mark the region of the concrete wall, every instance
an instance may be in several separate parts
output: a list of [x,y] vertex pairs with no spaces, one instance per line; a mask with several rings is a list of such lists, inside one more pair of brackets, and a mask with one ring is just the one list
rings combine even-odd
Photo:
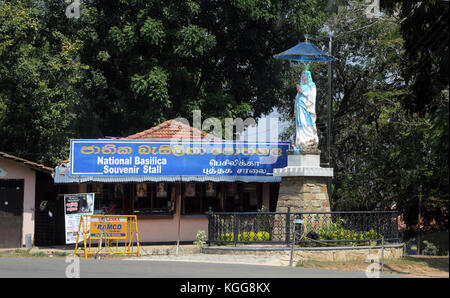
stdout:
[[0,158],[0,168],[7,172],[6,176],[1,178],[0,179],[24,179],[24,197],[22,229],[22,245],[26,244],[25,243],[25,234],[32,234],[32,239],[34,242],[34,227],[35,221],[34,217],[35,207],[35,194],[36,176],[35,171],[19,163]]
[[[139,238],[140,242],[172,242],[177,240],[178,232],[178,222],[179,216],[175,213],[172,218],[156,219],[138,219]],[[202,230],[208,233],[208,221],[206,216],[199,215],[183,216],[182,214],[180,224],[180,241],[195,241],[198,230]]]
[[[382,250],[380,246],[373,247],[347,247],[325,248],[295,248],[293,257],[295,265],[299,261],[307,260],[324,261],[328,262],[356,260],[365,261],[374,256],[381,258]],[[205,246],[201,249],[203,253],[214,254],[248,255],[264,255],[268,256],[273,255],[290,257],[290,248],[283,247],[275,248],[267,246],[254,247],[250,248],[242,245],[237,247],[225,246],[220,247],[216,246]],[[394,258],[401,258],[403,255],[403,244],[393,244],[384,246],[383,257],[387,259]]]

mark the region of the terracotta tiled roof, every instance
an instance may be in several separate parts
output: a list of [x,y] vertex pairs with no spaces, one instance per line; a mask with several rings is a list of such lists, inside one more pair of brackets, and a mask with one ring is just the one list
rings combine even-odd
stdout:
[[10,160],[24,164],[24,165],[33,169],[42,171],[43,172],[49,173],[49,174],[53,172],[53,168],[48,167],[44,165],[26,160],[9,154],[2,152],[0,152],[0,158],[2,158]]
[[[178,121],[172,120],[168,120],[154,127],[149,129],[123,138],[117,137],[111,138],[114,139],[145,140],[170,140],[174,137],[183,140],[205,140],[203,139],[212,140],[222,140],[222,139],[193,127],[190,126]],[[62,164],[66,164],[70,162],[70,158],[66,160],[62,161]]]
[[148,140],[170,140],[175,137],[178,139],[187,140],[200,140],[204,139],[213,140],[221,140],[221,139],[213,135],[200,130],[196,128],[190,126],[178,121],[172,120],[168,120],[154,127],[149,129],[129,136],[123,139]]

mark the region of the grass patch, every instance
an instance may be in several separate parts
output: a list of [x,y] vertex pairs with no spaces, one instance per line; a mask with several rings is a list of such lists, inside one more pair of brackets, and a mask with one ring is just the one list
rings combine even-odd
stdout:
[[65,257],[70,255],[72,254],[68,252],[52,251],[48,253],[44,251],[32,251],[32,248],[24,249],[17,248],[15,250],[1,254],[0,253],[0,257],[33,257],[37,258],[52,257]]
[[[415,276],[420,277],[434,277],[449,278],[449,257],[431,256],[406,256],[398,259],[384,259],[384,273],[389,274],[398,274]],[[364,272],[369,264],[362,260],[336,261],[326,261],[305,260],[297,262],[297,267],[326,269],[335,270],[360,271]]]

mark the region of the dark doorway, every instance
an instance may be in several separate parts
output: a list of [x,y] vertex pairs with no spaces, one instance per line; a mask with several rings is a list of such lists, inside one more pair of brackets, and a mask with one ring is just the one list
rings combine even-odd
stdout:
[[23,202],[24,202],[24,180],[0,180],[0,248],[16,248],[21,246],[22,232]]
[[[35,222],[34,245],[39,246],[49,246],[57,244],[57,225],[59,217],[65,217],[58,208],[58,186],[55,185],[51,175],[47,173],[36,171],[36,181],[35,204]],[[64,229],[64,220],[61,223]],[[64,239],[64,232],[62,232],[62,238]],[[64,210],[62,206],[60,210]]]

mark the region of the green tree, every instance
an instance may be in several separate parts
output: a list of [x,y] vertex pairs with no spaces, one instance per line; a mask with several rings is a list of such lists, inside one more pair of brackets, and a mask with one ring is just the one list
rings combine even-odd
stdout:
[[67,20],[61,13],[65,7],[62,1],[46,4],[44,20],[48,27],[53,26],[68,36],[82,40],[81,61],[90,67],[83,79],[83,102],[84,110],[80,111],[76,129],[81,137],[122,136],[148,128],[170,118],[181,117],[191,118],[193,109],[201,109],[203,118],[212,117],[221,118],[258,116],[270,112],[280,95],[284,92],[284,73],[290,71],[287,66],[272,58],[273,55],[298,42],[306,32],[313,33],[319,28],[328,14],[324,9],[329,4],[326,0],[286,1],[275,0],[195,1],[176,0],[170,1],[93,1],[83,2],[79,19]]
[[122,136],[146,129],[171,118],[180,117],[191,118],[193,109],[201,109],[202,117],[235,118],[255,117],[271,111],[278,98],[290,92],[285,86],[285,79],[291,68],[274,59],[273,55],[298,42],[305,33],[315,33],[326,18],[329,1],[323,0],[288,1],[274,0],[195,1],[176,0],[168,2],[159,0],[113,1],[81,1],[80,18],[69,19],[65,13],[68,4],[64,1],[1,1],[2,12],[1,29],[0,96],[1,150],[39,161],[53,164],[66,156],[65,150],[69,137],[92,138],[108,136]]
[[[333,62],[334,72],[333,116],[332,131],[332,165],[335,175],[333,179],[332,196],[332,210],[363,210],[388,209],[395,203],[409,225],[417,222],[418,198],[423,198],[426,223],[437,222],[438,228],[444,228],[448,219],[448,142],[448,104],[448,91],[441,92],[427,107],[423,113],[414,113],[404,103],[414,95],[414,82],[404,79],[403,65],[406,53],[400,24],[393,16],[385,15],[379,19],[367,19],[361,7],[353,5],[340,10],[337,14],[330,18],[324,26],[334,33],[333,54],[337,60]],[[321,136],[325,133],[327,95],[327,69],[325,65],[313,64],[312,71],[318,90],[318,126]],[[288,118],[292,119],[292,101],[296,88],[292,88],[294,94],[288,101],[281,103],[289,108],[284,110]],[[322,152],[326,152],[326,144],[322,136],[320,146]]]
[[[448,154],[449,103],[448,99],[449,69],[448,41],[449,33],[448,29],[449,7],[448,2],[436,0],[425,1],[411,0],[404,1],[390,0],[382,3],[386,9],[399,10],[398,17],[401,27],[401,31],[404,41],[405,54],[400,65],[404,79],[410,84],[410,96],[401,102],[410,114],[421,118],[423,122],[427,123],[429,130],[425,132],[427,146],[423,154],[427,156],[426,171],[422,171],[420,194],[423,198],[423,214],[428,223],[435,220],[434,226],[445,230],[448,220],[449,183]],[[418,203],[418,196],[409,199],[408,207],[410,215],[409,222],[412,224],[417,222]]]
[[0,135],[0,150],[49,165],[54,165],[62,158],[66,158],[66,148],[69,137],[73,135],[72,123],[76,118],[74,111],[78,105],[77,101],[80,96],[77,87],[83,77],[83,67],[78,58],[77,53],[82,45],[81,40],[71,40],[58,31],[43,27],[39,20],[39,10],[35,8],[29,8],[21,2],[1,2],[0,7]]
[[[327,23],[335,35],[333,54],[336,58],[334,65],[334,105],[332,129],[331,135],[333,142],[331,156],[336,175],[333,181],[332,203],[334,208],[348,210],[372,210],[376,208],[388,208],[398,201],[398,193],[395,187],[396,172],[397,168],[393,162],[397,159],[395,155],[405,144],[401,144],[402,131],[406,129],[401,124],[408,120],[397,103],[407,96],[407,90],[400,74],[399,64],[403,53],[403,44],[398,25],[390,18],[381,19],[376,22],[365,17],[364,8],[357,6],[348,6],[333,17]],[[320,93],[326,99],[326,91],[324,87]],[[326,72],[318,78],[326,78]],[[326,86],[326,82],[322,80],[322,86]]]
[[410,111],[419,113],[422,116],[431,111],[427,106],[433,105],[432,101],[441,94],[442,90],[448,89],[449,79],[449,60],[448,49],[449,27],[448,23],[449,15],[449,6],[448,2],[437,0],[422,1],[416,0],[387,0],[382,3],[387,9],[393,11],[397,10],[399,23],[401,24],[401,31],[404,41],[405,54],[402,61],[402,74],[405,79],[411,83],[411,97],[403,103]]

